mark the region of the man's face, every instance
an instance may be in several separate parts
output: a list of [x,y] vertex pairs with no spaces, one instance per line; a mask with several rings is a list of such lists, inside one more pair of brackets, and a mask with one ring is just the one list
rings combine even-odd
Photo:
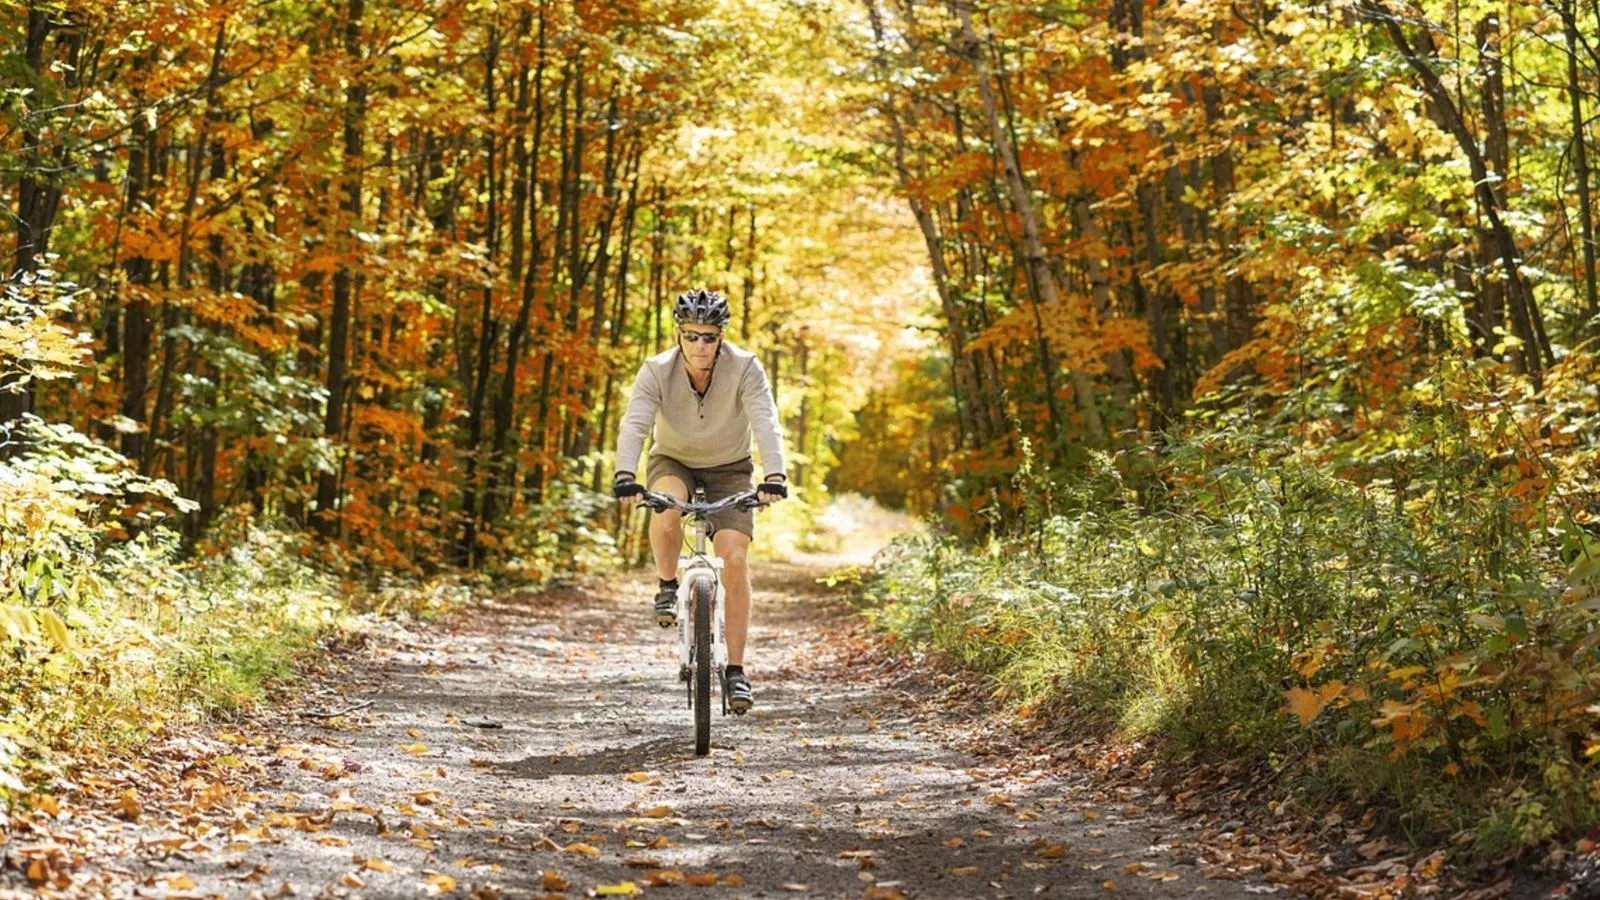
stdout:
[[692,369],[700,371],[708,370],[714,361],[720,343],[721,329],[714,326],[687,324],[680,327],[679,332],[680,345],[686,360]]

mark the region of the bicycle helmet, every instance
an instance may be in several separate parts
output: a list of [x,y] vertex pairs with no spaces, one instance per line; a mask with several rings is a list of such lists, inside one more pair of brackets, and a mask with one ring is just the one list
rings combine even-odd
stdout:
[[712,326],[722,328],[731,320],[731,314],[727,302],[718,292],[701,289],[695,289],[678,296],[673,313],[674,321],[680,325],[688,324]]

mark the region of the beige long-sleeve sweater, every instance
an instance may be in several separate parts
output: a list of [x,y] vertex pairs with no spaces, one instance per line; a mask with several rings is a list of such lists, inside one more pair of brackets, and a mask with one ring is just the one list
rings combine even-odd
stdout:
[[753,435],[764,475],[786,474],[782,433],[777,408],[765,371],[757,356],[723,340],[705,396],[695,393],[677,347],[645,360],[637,374],[626,411],[619,426],[616,471],[640,474],[638,464],[646,436],[654,429],[652,452],[672,458],[692,468],[707,468],[736,462],[750,456]]

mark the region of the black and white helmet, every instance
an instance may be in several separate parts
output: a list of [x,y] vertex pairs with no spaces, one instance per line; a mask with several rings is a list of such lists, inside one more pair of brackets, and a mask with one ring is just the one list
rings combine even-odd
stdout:
[[718,292],[701,289],[695,289],[678,296],[673,313],[674,321],[680,325],[690,324],[723,327],[729,322],[731,315],[727,302]]

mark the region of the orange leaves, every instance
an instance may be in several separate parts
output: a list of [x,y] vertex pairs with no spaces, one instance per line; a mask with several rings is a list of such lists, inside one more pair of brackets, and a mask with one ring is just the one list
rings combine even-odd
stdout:
[[1428,730],[1429,719],[1420,702],[1407,703],[1391,700],[1385,700],[1379,705],[1378,716],[1373,721],[1373,725],[1379,728],[1389,730],[1391,738],[1395,744],[1397,753],[1402,752],[1406,746],[1424,734]]

